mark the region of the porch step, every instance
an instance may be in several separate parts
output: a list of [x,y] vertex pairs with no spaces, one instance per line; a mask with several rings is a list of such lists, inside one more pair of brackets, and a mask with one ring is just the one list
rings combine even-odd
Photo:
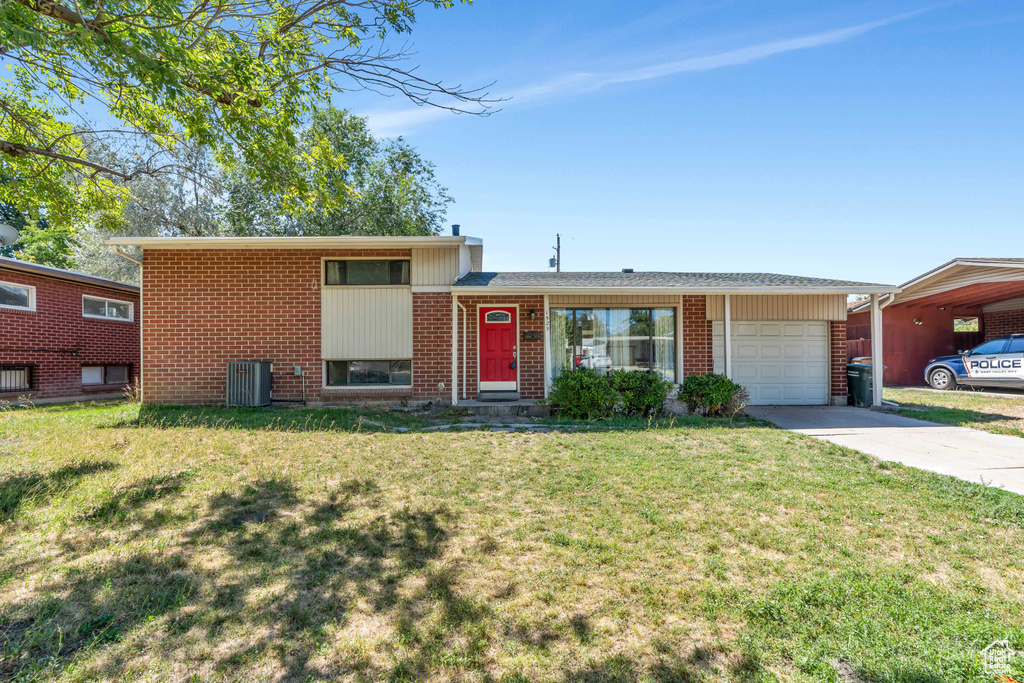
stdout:
[[480,391],[475,399],[484,402],[512,402],[519,401],[521,398],[519,391]]

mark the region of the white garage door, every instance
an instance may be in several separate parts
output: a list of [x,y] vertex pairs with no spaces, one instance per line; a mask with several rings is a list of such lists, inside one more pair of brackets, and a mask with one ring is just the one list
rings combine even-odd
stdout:
[[[733,321],[731,326],[732,342],[732,374],[734,380],[748,389],[751,405],[828,405],[828,323],[823,321]],[[724,323],[716,320],[713,324],[713,356],[715,372],[724,373]]]

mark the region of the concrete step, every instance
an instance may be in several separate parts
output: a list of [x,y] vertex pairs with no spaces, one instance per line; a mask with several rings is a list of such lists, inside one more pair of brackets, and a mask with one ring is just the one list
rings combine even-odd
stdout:
[[475,399],[484,402],[518,402],[521,398],[519,391],[480,391]]

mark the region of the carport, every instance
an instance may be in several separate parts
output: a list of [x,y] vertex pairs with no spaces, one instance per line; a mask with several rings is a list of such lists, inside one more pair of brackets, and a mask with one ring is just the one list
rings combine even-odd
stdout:
[[[898,293],[882,296],[876,308],[881,309],[882,348],[885,358],[884,382],[891,385],[918,385],[924,383],[923,372],[929,360],[937,356],[955,354],[958,350],[970,348],[985,340],[1016,333],[1024,333],[1024,258],[959,258],[948,262],[903,284]],[[866,300],[852,307],[848,315],[847,350],[849,358],[872,354],[876,335],[872,334],[873,303]],[[956,332],[956,319],[978,319],[978,332]]]

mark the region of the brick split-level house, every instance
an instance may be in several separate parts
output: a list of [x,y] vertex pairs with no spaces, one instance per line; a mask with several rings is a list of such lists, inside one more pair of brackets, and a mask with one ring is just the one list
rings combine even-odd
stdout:
[[184,238],[118,238],[108,243],[142,249],[142,296],[146,312],[142,332],[143,400],[147,403],[179,404],[224,402],[228,361],[273,361],[272,400],[329,404],[369,401],[465,401],[494,395],[543,399],[557,373],[575,365],[606,372],[619,368],[649,370],[676,382],[693,373],[725,372],[750,389],[753,404],[846,404],[845,356],[847,297],[852,294],[883,295],[897,288],[849,281],[753,273],[554,272],[498,273],[483,271],[483,241],[465,236],[409,237],[330,237]]
[[138,376],[140,351],[139,287],[56,268],[0,257],[0,401],[18,401],[25,399],[37,402],[66,399],[121,397],[124,388]]
[[[931,359],[971,348],[984,341],[1024,332],[1024,258],[956,258],[901,285],[898,293],[884,296],[881,300],[884,340],[885,368],[884,379],[887,384],[916,385],[925,383],[924,371]],[[849,318],[849,358],[862,355],[872,339],[868,301],[851,307]],[[957,320],[977,321],[977,332],[957,332]]]

